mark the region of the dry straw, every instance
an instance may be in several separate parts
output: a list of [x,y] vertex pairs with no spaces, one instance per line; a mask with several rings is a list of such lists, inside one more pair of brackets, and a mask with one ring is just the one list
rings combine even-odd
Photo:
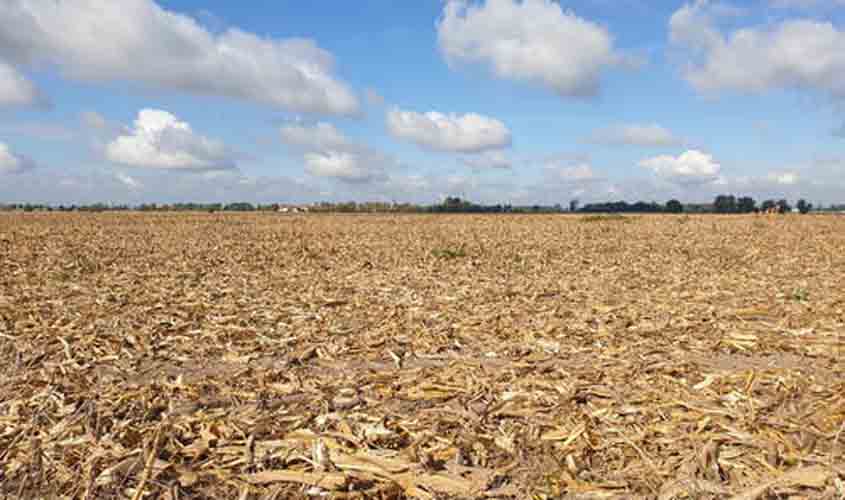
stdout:
[[845,219],[822,216],[759,218],[741,216],[582,218],[575,216],[303,216],[204,214],[6,214],[0,219],[0,498],[243,498],[441,499],[446,498],[738,498],[842,498],[845,493],[845,364],[841,358],[845,311]]

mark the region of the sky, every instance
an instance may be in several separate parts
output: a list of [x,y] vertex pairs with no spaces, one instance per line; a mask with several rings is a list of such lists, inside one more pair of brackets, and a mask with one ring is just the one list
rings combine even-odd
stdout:
[[825,203],[845,202],[845,0],[570,0],[388,0],[328,1],[256,0],[248,3],[219,0],[0,0],[0,203],[92,203],[203,202],[306,203],[322,201],[383,201],[435,203],[450,195],[485,203],[541,204],[620,200],[705,202],[722,193]]

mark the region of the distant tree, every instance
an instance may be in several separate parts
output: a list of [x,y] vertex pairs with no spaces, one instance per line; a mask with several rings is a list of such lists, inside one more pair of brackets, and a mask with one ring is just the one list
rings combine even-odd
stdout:
[[448,207],[453,207],[458,208],[462,206],[462,202],[461,198],[457,197],[453,197],[449,196],[444,201],[444,205]]
[[762,202],[760,209],[763,211],[767,211],[777,206],[777,203],[773,200],[769,199]]
[[470,203],[463,200],[459,197],[452,197],[450,196],[445,199],[443,203],[443,208],[448,212],[462,212],[466,211]]
[[672,213],[682,213],[684,210],[683,204],[679,200],[675,199],[672,199],[667,202],[665,207],[667,212]]
[[255,207],[251,203],[243,202],[237,202],[235,203],[231,203],[226,205],[223,209],[225,211],[254,211]]
[[737,211],[737,207],[736,198],[732,195],[718,195],[714,201],[714,208],[717,213],[734,213]]
[[659,213],[664,211],[664,207],[658,203],[641,201],[631,204],[624,201],[613,202],[593,203],[587,204],[579,210],[580,212],[591,213]]
[[778,210],[780,214],[791,212],[792,208],[786,199],[781,199],[776,202],[776,206],[778,207]]
[[569,208],[570,212],[577,212],[579,208],[580,202],[578,199],[572,199],[569,204]]
[[754,199],[745,195],[744,197],[740,197],[737,201],[737,211],[740,213],[750,213],[756,211],[756,203]]
[[805,214],[809,213],[813,208],[813,205],[809,203],[805,200],[804,199],[800,199],[797,203],[797,207],[800,213]]

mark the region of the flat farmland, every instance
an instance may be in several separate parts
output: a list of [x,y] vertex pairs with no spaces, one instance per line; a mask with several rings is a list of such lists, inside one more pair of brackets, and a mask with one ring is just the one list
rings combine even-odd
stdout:
[[17,498],[379,498],[383,499],[512,498],[845,498],[845,216],[501,216],[202,214],[119,214],[3,214],[0,219],[0,497]]

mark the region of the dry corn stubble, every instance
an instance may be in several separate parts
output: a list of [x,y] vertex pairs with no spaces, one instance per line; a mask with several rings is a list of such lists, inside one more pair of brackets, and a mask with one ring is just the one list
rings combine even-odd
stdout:
[[5,214],[0,217],[0,477],[0,497],[135,498],[597,498],[629,497],[676,498],[842,498],[845,475],[845,365],[841,359],[845,326],[845,218],[818,216],[769,218],[655,216],[591,219],[569,216],[283,216],[266,214]]

